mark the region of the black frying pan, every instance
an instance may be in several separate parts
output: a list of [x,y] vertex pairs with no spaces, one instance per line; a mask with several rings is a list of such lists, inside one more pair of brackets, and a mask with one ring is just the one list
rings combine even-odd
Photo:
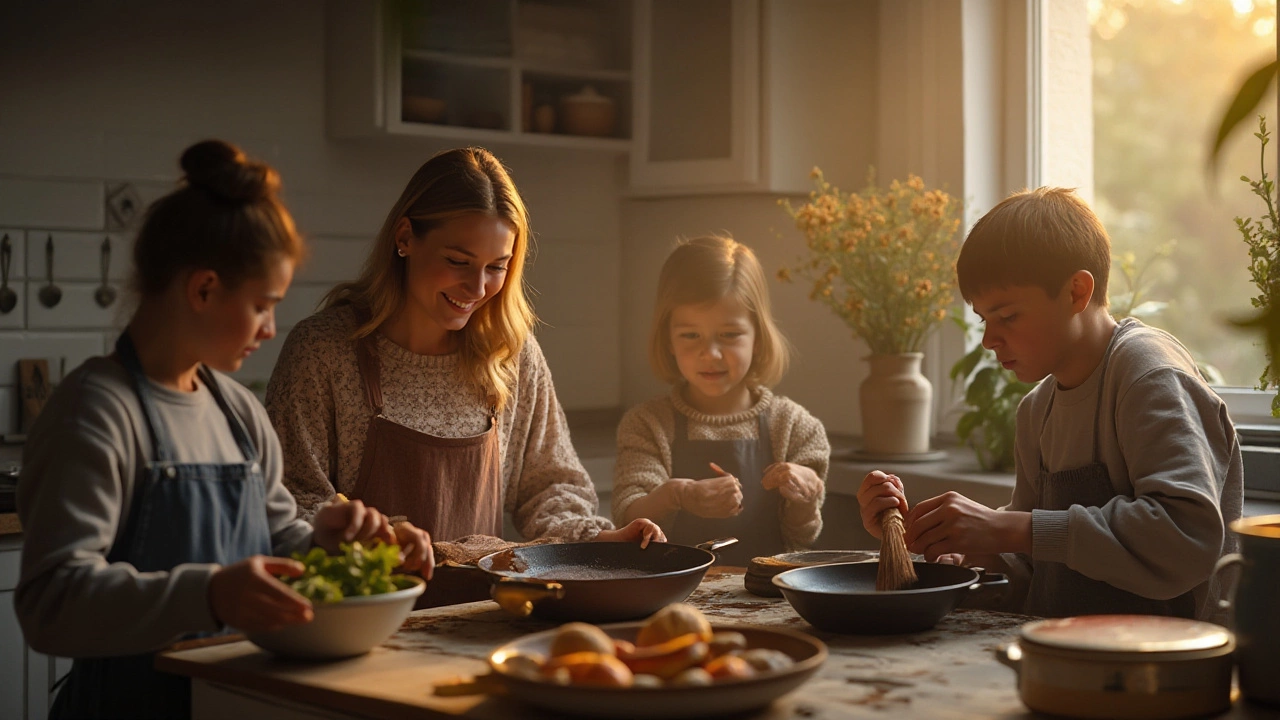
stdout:
[[913,562],[919,581],[909,589],[894,591],[875,590],[879,562],[843,563],[797,568],[775,575],[771,580],[800,616],[816,628],[832,632],[871,635],[908,633],[928,630],[971,594],[990,591],[1003,592],[1008,586],[1007,577],[996,574],[979,575],[977,571],[959,566],[933,563]]
[[696,547],[656,542],[643,549],[635,542],[585,542],[537,545],[507,549],[482,557],[477,564],[492,580],[492,596],[505,609],[516,614],[531,614],[540,618],[557,621],[611,622],[644,618],[669,604],[685,600],[700,583],[707,570],[717,560],[714,551],[738,541],[731,538],[706,542]]

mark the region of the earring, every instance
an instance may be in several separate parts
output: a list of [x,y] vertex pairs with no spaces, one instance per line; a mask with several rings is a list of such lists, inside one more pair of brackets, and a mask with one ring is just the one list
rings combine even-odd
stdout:
[[403,248],[397,248],[397,253],[399,257],[406,257],[406,254]]

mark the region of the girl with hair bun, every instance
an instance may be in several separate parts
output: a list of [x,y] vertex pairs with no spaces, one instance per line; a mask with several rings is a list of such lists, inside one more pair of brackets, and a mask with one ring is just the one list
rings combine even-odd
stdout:
[[597,513],[599,499],[574,450],[546,360],[532,332],[535,321],[523,275],[530,241],[529,216],[515,184],[498,159],[484,149],[471,147],[443,151],[422,164],[389,212],[358,278],[331,290],[321,311],[296,325],[287,338],[267,389],[266,405],[284,446],[286,481],[306,515],[339,492],[409,518],[442,542],[473,535],[501,536],[506,513],[522,537],[646,542],[666,539],[654,522],[641,518],[620,529]]
[[300,575],[302,564],[285,558],[314,544],[335,553],[340,542],[377,539],[401,544],[405,568],[430,575],[433,564],[428,534],[406,523],[392,526],[382,513],[357,501],[320,507],[311,524],[298,518],[294,498],[283,485],[281,447],[263,408],[249,391],[227,377],[264,341],[275,336],[274,307],[282,300],[305,248],[278,196],[279,175],[225,142],[210,140],[191,145],[180,158],[184,176],[179,188],[151,204],[135,242],[133,286],[139,296],[137,308],[109,356],[91,358],[64,378],[40,414],[25,444],[17,507],[25,535],[15,606],[28,644],[41,653],[74,658],[73,667],[53,706],[51,717],[185,717],[191,714],[189,679],[154,671],[151,653],[177,640],[235,629],[257,632],[311,620],[311,604],[275,577]]

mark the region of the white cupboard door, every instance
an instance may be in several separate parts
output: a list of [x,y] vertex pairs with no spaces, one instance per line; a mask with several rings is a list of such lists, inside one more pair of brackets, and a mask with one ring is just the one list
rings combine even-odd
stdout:
[[759,0],[637,0],[635,7],[634,106],[631,181],[633,190],[640,194],[688,191],[701,192],[750,188],[760,180],[760,121],[761,33]]

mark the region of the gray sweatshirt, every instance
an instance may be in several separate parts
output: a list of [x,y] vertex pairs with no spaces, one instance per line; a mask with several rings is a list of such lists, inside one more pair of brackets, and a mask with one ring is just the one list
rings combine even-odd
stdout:
[[[156,650],[187,633],[219,629],[207,599],[208,582],[219,565],[183,564],[168,572],[139,572],[128,563],[107,563],[106,556],[124,529],[133,493],[154,453],[145,417],[126,370],[113,359],[91,358],[66,377],[45,405],[26,442],[16,505],[24,530],[21,576],[15,595],[15,606],[27,643],[39,652],[71,658],[128,655]],[[296,519],[296,503],[282,482],[281,449],[262,406],[248,390],[221,373],[218,381],[229,405],[245,424],[251,442],[257,447],[265,478],[268,521],[275,555],[285,556],[311,546],[312,528],[307,522]],[[233,463],[244,462],[224,415],[203,383],[195,393],[180,392],[151,383],[159,414],[166,425],[178,462]]]
[[[1062,390],[1051,375],[1023,399],[1018,411],[1016,434],[1016,486],[1008,510],[1032,512],[1032,564],[1060,562],[1086,576],[1148,598],[1170,599],[1193,590],[1199,619],[1223,620],[1216,606],[1220,588],[1211,575],[1216,560],[1239,546],[1225,525],[1242,515],[1243,467],[1240,446],[1224,401],[1204,382],[1190,353],[1169,334],[1130,318],[1120,323],[1103,380],[1100,366],[1080,387]],[[1100,401],[1098,458],[1107,465],[1115,497],[1099,508],[1076,505],[1061,511],[1037,509],[1041,462],[1049,473],[1078,468],[1094,461],[1093,417]]]

